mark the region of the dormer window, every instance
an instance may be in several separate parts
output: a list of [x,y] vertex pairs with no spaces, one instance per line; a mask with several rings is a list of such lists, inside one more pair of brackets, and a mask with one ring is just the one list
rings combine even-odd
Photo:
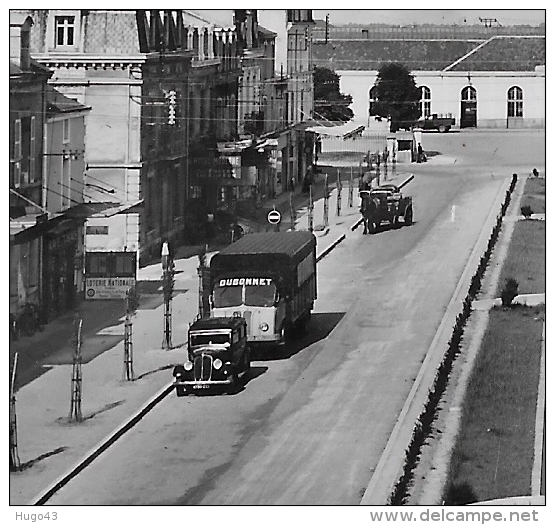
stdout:
[[60,47],[73,46],[75,37],[75,16],[55,16],[55,43],[56,47]]
[[59,52],[73,52],[78,51],[80,43],[80,37],[82,14],[83,12],[79,10],[50,10],[47,25],[47,33],[48,51]]

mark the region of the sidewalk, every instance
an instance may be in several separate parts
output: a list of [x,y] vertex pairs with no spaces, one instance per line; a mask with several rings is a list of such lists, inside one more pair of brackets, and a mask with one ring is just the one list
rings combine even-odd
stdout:
[[[160,263],[142,268],[139,275],[143,288],[140,307],[133,321],[134,381],[125,381],[123,374],[123,333],[124,307],[115,301],[85,302],[78,307],[83,319],[82,411],[83,422],[75,423],[68,420],[71,396],[72,350],[70,342],[73,316],[69,314],[47,325],[44,332],[18,342],[10,352],[19,351],[18,380],[19,387],[16,393],[18,452],[22,469],[10,475],[10,504],[15,505],[28,505],[36,502],[45,491],[71,474],[78,465],[117,438],[116,431],[131,427],[148,405],[153,405],[171,390],[172,366],[187,359],[185,344],[188,326],[198,312],[198,295],[197,256],[176,259],[175,293],[172,303],[173,323],[172,350],[163,350],[161,346],[163,331],[163,303],[159,280],[161,273]],[[335,180],[330,177],[329,226],[323,229],[324,200],[320,198],[314,202],[314,225],[323,227],[314,233],[317,237],[317,255],[321,257],[347,235],[359,235],[350,230],[360,217],[355,186],[352,207],[348,208],[348,189],[345,183],[342,193],[342,213],[336,216],[336,199]],[[308,229],[308,196],[301,194],[300,189],[293,195],[297,212],[296,229]],[[41,364],[40,372],[31,377],[25,376],[24,363],[35,363]],[[282,196],[275,206],[289,206],[289,194]],[[315,191],[323,190],[323,175],[319,175]],[[290,227],[289,214],[284,212],[284,229]],[[188,255],[182,249],[177,256]],[[403,174],[396,175],[402,181]]]

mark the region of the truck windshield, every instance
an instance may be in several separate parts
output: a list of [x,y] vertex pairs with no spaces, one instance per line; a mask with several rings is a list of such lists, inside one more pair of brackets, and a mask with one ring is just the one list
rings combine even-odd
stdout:
[[263,286],[245,286],[245,305],[250,306],[254,306],[269,307],[274,305],[276,290],[274,284]]
[[214,290],[214,307],[218,308],[235,306],[239,306],[243,303],[242,298],[242,286],[216,286]]
[[[216,285],[214,289],[213,300],[215,308],[231,307],[244,305],[251,306],[269,307],[274,305],[276,294],[276,288],[271,279],[261,278],[259,279],[241,279],[241,284],[225,286]],[[244,284],[244,280],[249,281],[256,281],[256,284]]]
[[191,346],[206,345],[210,343],[215,344],[219,344],[230,343],[230,334],[200,334],[190,333],[190,342]]

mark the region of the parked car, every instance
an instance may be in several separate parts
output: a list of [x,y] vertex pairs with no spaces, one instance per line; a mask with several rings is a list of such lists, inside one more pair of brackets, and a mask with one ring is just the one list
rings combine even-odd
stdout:
[[427,117],[423,117],[418,120],[415,124],[415,126],[424,130],[436,130],[442,133],[447,132],[455,125],[455,120],[451,114],[445,115],[432,114]]
[[233,317],[215,317],[207,319],[198,319],[190,326],[188,336],[188,360],[182,365],[175,366],[173,372],[175,389],[178,397],[184,396],[190,393],[198,393],[216,389],[225,389],[232,390],[237,386],[238,376],[250,370],[250,350],[247,346],[247,328],[245,318],[237,316]]

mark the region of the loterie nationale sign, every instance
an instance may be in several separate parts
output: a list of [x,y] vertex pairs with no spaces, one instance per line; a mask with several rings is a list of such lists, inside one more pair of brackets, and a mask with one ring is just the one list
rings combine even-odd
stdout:
[[112,278],[87,278],[85,282],[85,298],[89,300],[98,299],[125,299],[128,290],[135,285],[135,278],[131,277],[114,277]]

